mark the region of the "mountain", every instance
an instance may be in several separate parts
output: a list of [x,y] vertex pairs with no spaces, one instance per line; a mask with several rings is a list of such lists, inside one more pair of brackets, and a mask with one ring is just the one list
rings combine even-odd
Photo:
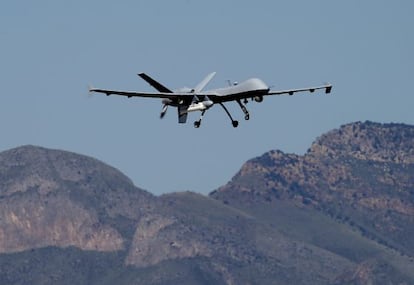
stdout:
[[177,193],[156,197],[134,186],[129,179],[116,170],[94,159],[67,152],[29,146],[25,146],[0,153],[0,186],[0,234],[0,284],[132,284],[246,284],[252,282],[268,284],[274,282],[321,283],[331,280],[352,267],[352,263],[337,255],[294,240],[243,212],[208,197],[189,192]]
[[365,274],[365,281],[375,280],[381,284],[375,272],[381,272],[386,264],[393,272],[398,272],[408,277],[408,284],[413,283],[414,254],[414,127],[401,124],[382,124],[370,122],[357,122],[340,127],[321,136],[312,145],[305,155],[286,154],[280,151],[271,151],[247,162],[228,184],[211,193],[210,197],[221,201],[226,204],[244,211],[284,232],[289,236],[325,249],[358,264],[356,273],[363,264],[370,264],[370,269]]
[[189,192],[167,194],[158,197],[134,186],[130,180],[117,170],[95,159],[73,153],[32,146],[24,146],[0,153],[0,284],[288,284],[414,284],[413,235],[413,204],[414,126],[360,122],[343,126],[319,137],[304,156],[272,151],[247,162],[229,183],[206,196]]
[[112,251],[120,250],[126,247],[132,237],[131,227],[135,225],[137,218],[143,215],[154,207],[155,199],[151,194],[136,188],[128,178],[115,169],[105,165],[94,159],[62,151],[51,150],[30,146],[26,146],[1,153],[0,158],[0,252],[13,252],[48,246],[66,247],[73,246],[85,250]]

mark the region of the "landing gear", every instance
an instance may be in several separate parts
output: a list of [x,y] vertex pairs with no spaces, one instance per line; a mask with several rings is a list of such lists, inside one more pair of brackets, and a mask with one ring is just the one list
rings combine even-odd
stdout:
[[199,119],[199,120],[194,122],[194,126],[195,128],[199,128],[201,124],[201,122],[205,113],[206,110],[203,110]]
[[223,103],[219,102],[221,103],[219,103],[222,108],[223,108],[230,119],[231,119],[233,127],[235,128],[238,127],[239,122],[238,121],[233,119],[230,113],[226,107],[225,107]]
[[249,120],[250,116],[249,117],[249,113],[245,105],[243,105],[243,103],[239,100],[237,100],[237,102],[245,115],[244,119],[247,120]]

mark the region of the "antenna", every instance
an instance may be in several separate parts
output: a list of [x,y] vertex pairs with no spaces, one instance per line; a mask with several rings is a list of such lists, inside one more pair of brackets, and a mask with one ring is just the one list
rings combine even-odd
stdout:
[[232,82],[231,80],[226,80],[226,81],[230,87],[233,86],[239,85],[238,84],[238,82],[236,81]]

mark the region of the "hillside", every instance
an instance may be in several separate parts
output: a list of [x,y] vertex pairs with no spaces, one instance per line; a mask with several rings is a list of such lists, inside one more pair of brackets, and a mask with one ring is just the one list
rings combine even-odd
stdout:
[[139,217],[152,209],[155,204],[155,197],[144,191],[136,188],[128,178],[114,168],[105,165],[94,159],[62,151],[51,150],[30,146],[26,146],[0,153],[0,252],[14,252],[49,246],[67,247],[72,246],[85,250],[114,251],[124,249],[132,237],[131,229]]
[[208,197],[189,192],[174,193],[157,197],[133,185],[129,179],[117,170],[92,158],[68,152],[29,146],[24,146],[0,153],[0,284],[277,284],[414,284],[413,208],[414,171],[414,127],[394,124],[383,125],[367,122],[346,125],[319,137],[304,156],[272,151],[247,162],[228,184],[213,192]]
[[280,151],[271,151],[247,162],[228,184],[211,193],[210,196],[230,206],[241,209],[259,219],[273,225],[290,236],[324,248],[358,263],[363,263],[367,261],[384,262],[409,274],[413,267],[414,245],[414,163],[414,127],[401,124],[381,124],[369,122],[361,122],[346,125],[321,136],[312,145],[305,155],[286,154]]

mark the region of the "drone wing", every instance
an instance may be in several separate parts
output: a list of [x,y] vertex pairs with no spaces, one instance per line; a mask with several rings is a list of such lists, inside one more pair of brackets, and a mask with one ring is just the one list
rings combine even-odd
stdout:
[[278,90],[271,90],[266,94],[264,95],[285,95],[283,94],[289,95],[293,95],[296,93],[301,92],[305,92],[307,91],[312,93],[316,91],[317,90],[325,89],[325,93],[327,94],[331,93],[332,87],[332,85],[330,84],[325,84],[325,85],[313,87],[302,88],[298,89]]
[[294,89],[278,90],[270,90],[268,86],[262,81],[258,79],[250,79],[236,86],[225,89],[219,90],[218,94],[210,94],[209,98],[215,103],[234,101],[251,98],[255,100],[260,103],[264,96],[275,95],[293,95],[300,92],[310,92],[312,93],[318,90],[324,89],[326,94],[330,93],[332,89],[332,84],[327,84],[319,86],[310,87]]
[[106,94],[107,96],[114,95],[125,96],[129,98],[134,97],[155,98],[159,98],[176,99],[181,97],[186,98],[193,95],[191,95],[187,93],[179,93],[173,92],[175,93],[163,92],[143,92],[129,91],[111,90],[105,89],[91,88],[90,87],[89,92],[93,92]]

